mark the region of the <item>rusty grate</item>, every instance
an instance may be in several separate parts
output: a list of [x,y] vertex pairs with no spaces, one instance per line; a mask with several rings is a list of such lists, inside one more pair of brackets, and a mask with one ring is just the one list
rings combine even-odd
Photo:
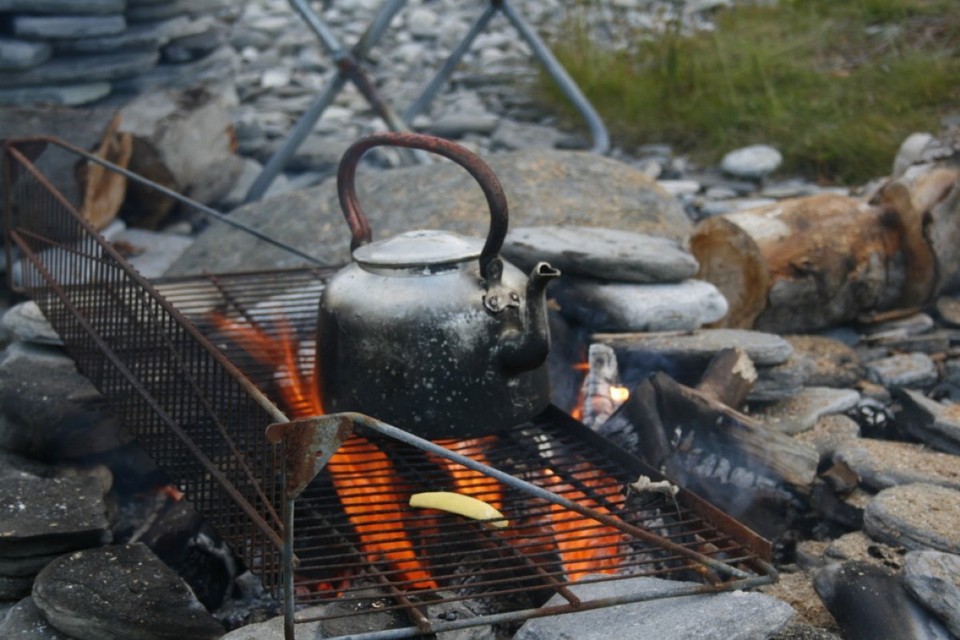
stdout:
[[[534,420],[481,439],[443,443],[446,447],[646,532],[644,538],[624,533],[409,445],[389,438],[351,439],[296,500],[294,546],[299,563],[294,573],[296,600],[299,606],[348,601],[353,605],[323,612],[326,619],[363,615],[371,610],[402,613],[408,625],[381,637],[399,637],[489,622],[502,623],[633,600],[580,601],[566,589],[574,577],[603,582],[641,575],[700,580],[704,591],[738,588],[775,580],[767,542],[685,491],[675,496],[627,490],[640,474],[656,478],[657,474],[553,407]],[[90,162],[90,155],[52,140],[7,143],[4,156],[4,191],[9,271],[15,287],[36,299],[82,370],[94,382],[149,453],[275,595],[283,595],[283,449],[266,441],[266,426],[310,413],[308,405],[282,399],[293,377],[311,372],[317,303],[329,271],[321,268],[146,281],[92,228],[37,167],[40,155],[52,151]],[[444,490],[470,493],[498,505],[510,525],[502,529],[442,512],[409,508],[405,498],[414,492]],[[294,344],[296,372],[260,357],[237,337],[237,326]],[[378,521],[378,539],[407,547],[428,578],[386,554],[371,550],[366,522]],[[468,603],[473,619],[446,623],[438,604]],[[565,599],[560,606],[544,607],[547,597],[558,592]],[[356,465],[360,452],[374,455]],[[343,488],[354,487],[348,500]]]

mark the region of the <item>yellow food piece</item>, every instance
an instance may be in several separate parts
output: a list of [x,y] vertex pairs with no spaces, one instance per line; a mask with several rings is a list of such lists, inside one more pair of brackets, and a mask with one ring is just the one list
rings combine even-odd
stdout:
[[477,520],[489,520],[488,524],[501,528],[506,527],[508,523],[502,513],[486,502],[466,495],[453,492],[440,491],[438,492],[423,492],[410,495],[409,506],[416,508],[427,508],[440,510]]

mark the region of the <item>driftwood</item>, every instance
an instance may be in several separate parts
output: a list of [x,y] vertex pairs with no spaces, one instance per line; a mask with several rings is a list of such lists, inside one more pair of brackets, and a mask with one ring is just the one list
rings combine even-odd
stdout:
[[[806,331],[853,319],[864,311],[892,308],[903,300],[929,296],[932,265],[928,252],[912,255],[917,246],[923,246],[922,238],[908,241],[911,233],[919,237],[919,229],[907,230],[895,212],[845,196],[822,194],[704,220],[695,228],[690,248],[702,266],[698,276],[715,284],[725,294],[732,309],[725,321],[727,326],[752,327],[773,332]],[[921,291],[905,293],[911,287],[919,287]],[[719,247],[747,247],[742,251]]]
[[[784,513],[806,501],[816,476],[818,457],[814,450],[728,406],[717,398],[723,397],[738,398],[744,394],[743,387],[749,387],[749,375],[731,374],[744,364],[731,349],[715,362],[701,389],[685,386],[663,373],[654,374],[635,388],[626,403],[600,427],[601,433],[644,459],[673,482],[700,495],[766,535],[778,535],[785,522]],[[728,386],[721,385],[722,371],[727,371]]]

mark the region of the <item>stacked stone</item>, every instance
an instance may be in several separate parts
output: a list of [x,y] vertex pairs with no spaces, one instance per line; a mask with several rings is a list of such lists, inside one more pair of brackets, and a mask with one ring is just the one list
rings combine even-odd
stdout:
[[219,62],[217,74],[222,74],[224,54],[215,55],[227,38],[223,18],[234,9],[228,0],[69,0],[0,0],[0,104],[32,105],[37,104],[81,105],[99,100],[109,95],[140,90],[146,81],[159,85],[173,76],[196,77],[199,72],[171,74],[167,68],[206,61]]

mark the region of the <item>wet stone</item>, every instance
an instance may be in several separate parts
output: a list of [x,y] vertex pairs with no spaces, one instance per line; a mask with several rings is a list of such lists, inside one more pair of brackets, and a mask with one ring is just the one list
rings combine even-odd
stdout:
[[[646,594],[660,599],[621,605],[610,608],[528,620],[521,628],[513,640],[556,640],[560,639],[605,640],[612,638],[656,638],[660,640],[687,640],[694,638],[705,640],[744,640],[770,637],[783,628],[794,615],[794,611],[788,604],[769,596],[753,592],[737,592],[690,596],[664,597],[694,584],[651,578],[634,578],[621,581],[571,585],[571,591],[584,597],[594,598]],[[554,606],[567,603],[561,596],[555,595],[545,606]]]
[[898,486],[881,491],[866,508],[864,515],[864,531],[876,540],[913,550],[932,549],[954,554],[960,553],[960,491],[936,485],[918,483]]
[[861,438],[838,445],[833,460],[843,462],[859,475],[862,484],[875,490],[912,483],[927,483],[960,489],[960,458],[949,454],[934,452],[923,446],[905,442]]
[[82,640],[118,640],[128,638],[144,640],[217,640],[225,631],[197,600],[187,585],[143,544],[132,544],[79,551],[63,556],[46,567],[37,577],[33,590],[33,599],[51,625],[62,632]]
[[526,272],[540,261],[546,261],[567,276],[582,276],[628,283],[659,283],[678,282],[694,277],[699,267],[695,259],[677,240],[607,228],[578,226],[543,226],[535,227],[512,228],[508,233],[502,252],[505,257]]
[[955,637],[960,637],[960,556],[936,551],[922,550],[908,552],[905,557],[904,576],[904,583],[908,591],[929,610],[936,614]]
[[689,280],[679,283],[653,284],[608,284],[598,281],[568,278],[562,280],[552,293],[565,316],[597,331],[637,332],[692,330],[722,318],[727,312],[727,301],[714,285],[701,280]]
[[940,622],[919,605],[905,590],[897,573],[891,569],[870,563],[851,561],[840,564],[832,564],[818,571],[814,579],[815,589],[837,621],[845,640],[875,640],[879,638],[895,638],[899,640],[950,640],[949,634]]
[[0,555],[9,559],[48,555],[102,544],[109,539],[109,525],[107,521],[102,486],[98,478],[73,476],[60,478],[6,479],[0,489]]
[[936,365],[927,354],[919,352],[899,354],[872,361],[866,364],[867,375],[870,380],[885,386],[901,386],[913,388],[922,388],[936,383],[938,376]]
[[5,618],[0,617],[0,636],[6,640],[73,640],[70,636],[64,635],[49,624],[31,597],[27,597],[16,603]]
[[769,427],[787,434],[795,434],[813,428],[819,419],[825,415],[842,413],[856,406],[860,399],[860,395],[857,391],[849,389],[836,389],[828,387],[806,387],[797,395],[768,405],[754,413],[755,417]]

